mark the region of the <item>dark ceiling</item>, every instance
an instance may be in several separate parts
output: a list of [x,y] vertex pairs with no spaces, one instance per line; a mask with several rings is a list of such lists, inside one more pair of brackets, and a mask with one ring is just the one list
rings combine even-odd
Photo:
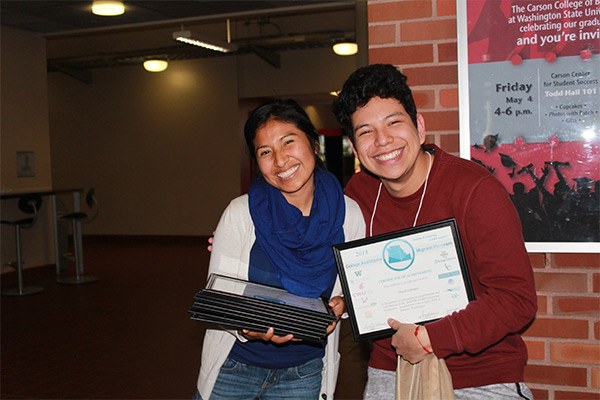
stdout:
[[123,25],[138,24],[160,23],[167,20],[202,18],[212,17],[216,19],[231,15],[237,15],[263,13],[286,13],[302,12],[302,8],[309,9],[324,8],[352,4],[352,1],[333,1],[329,0],[261,1],[257,0],[235,1],[226,0],[216,1],[195,0],[179,1],[175,0],[167,1],[154,0],[146,1],[131,1],[125,0],[126,12],[122,15],[114,17],[104,17],[93,15],[90,10],[92,1],[72,0],[68,1],[38,0],[31,1],[23,0],[1,0],[0,5],[0,20],[2,24],[25,30],[54,35],[71,31],[116,27]]
[[[229,18],[239,19],[252,17],[266,19],[282,16],[297,16],[308,15],[330,10],[353,10],[355,2],[350,0],[334,1],[321,0],[269,1],[248,0],[244,1],[206,1],[202,0],[172,1],[125,1],[126,13],[116,17],[102,17],[91,14],[91,1],[13,0],[0,0],[0,21],[2,25],[35,32],[49,39],[54,39],[139,29],[158,28],[176,23],[211,22],[224,21]],[[49,60],[49,68],[82,70],[140,63],[149,58],[160,58],[169,60],[213,57],[222,54],[175,42],[168,46],[143,48],[110,54],[94,55],[83,57]],[[255,53],[273,66],[278,67],[278,53],[290,50],[330,46],[336,41],[349,39],[354,40],[355,32],[336,29],[336,20],[327,22],[327,29],[303,33],[301,37],[280,30],[278,35],[237,42],[239,49],[235,54]]]

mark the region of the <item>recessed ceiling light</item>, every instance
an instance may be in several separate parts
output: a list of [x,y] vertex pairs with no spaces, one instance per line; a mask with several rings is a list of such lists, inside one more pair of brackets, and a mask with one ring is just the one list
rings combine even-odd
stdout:
[[95,0],[92,5],[92,10],[93,14],[103,16],[115,16],[120,15],[124,13],[125,9],[123,2],[119,1],[99,0]]
[[344,56],[353,55],[357,53],[358,49],[358,47],[356,43],[350,42],[341,42],[343,43],[338,43],[333,46],[333,50],[337,55]]
[[161,72],[167,69],[168,65],[168,62],[164,60],[158,60],[154,59],[152,60],[148,60],[144,61],[143,65],[146,70],[150,72]]

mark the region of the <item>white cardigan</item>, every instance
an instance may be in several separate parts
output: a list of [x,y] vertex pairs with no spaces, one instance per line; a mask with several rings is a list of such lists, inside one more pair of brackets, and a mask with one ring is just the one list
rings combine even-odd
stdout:
[[[254,226],[250,215],[247,195],[243,195],[231,201],[222,215],[214,235],[214,239],[208,273],[216,273],[248,280],[249,257],[251,248],[255,241]],[[218,375],[221,366],[227,357],[236,340],[247,341],[244,337],[238,335],[237,331],[211,329],[207,329],[203,345],[201,365],[197,386],[202,399],[208,400]],[[336,329],[329,337],[325,355],[323,359],[324,365],[321,393],[327,396],[322,398],[329,400],[333,399],[337,378],[340,356],[338,351],[339,333],[339,321]],[[363,238],[365,233],[365,223],[359,207],[352,199],[345,196],[346,212],[344,224],[344,233],[346,241]],[[338,278],[331,296],[342,294],[340,283]]]

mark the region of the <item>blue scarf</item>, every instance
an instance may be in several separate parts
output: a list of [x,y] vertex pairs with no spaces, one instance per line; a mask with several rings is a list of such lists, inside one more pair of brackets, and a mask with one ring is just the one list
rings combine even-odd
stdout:
[[308,217],[303,216],[300,210],[288,202],[280,191],[269,184],[262,178],[255,180],[249,189],[249,204],[250,212],[255,228],[256,240],[271,260],[282,286],[290,292],[302,296],[315,298],[330,292],[334,284],[337,273],[332,245],[344,242],[343,226],[345,214],[345,203],[341,186],[335,177],[324,169],[317,167],[314,172],[315,190],[311,211]]

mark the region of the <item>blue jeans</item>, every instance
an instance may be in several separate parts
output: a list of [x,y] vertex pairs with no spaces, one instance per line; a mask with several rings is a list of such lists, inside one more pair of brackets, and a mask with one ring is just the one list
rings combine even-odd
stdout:
[[312,400],[319,399],[322,379],[323,362],[321,358],[314,359],[300,366],[280,369],[271,369],[252,366],[235,361],[228,358],[221,367],[217,380],[210,396],[210,400],[223,400],[227,399],[236,400],[285,400]]

